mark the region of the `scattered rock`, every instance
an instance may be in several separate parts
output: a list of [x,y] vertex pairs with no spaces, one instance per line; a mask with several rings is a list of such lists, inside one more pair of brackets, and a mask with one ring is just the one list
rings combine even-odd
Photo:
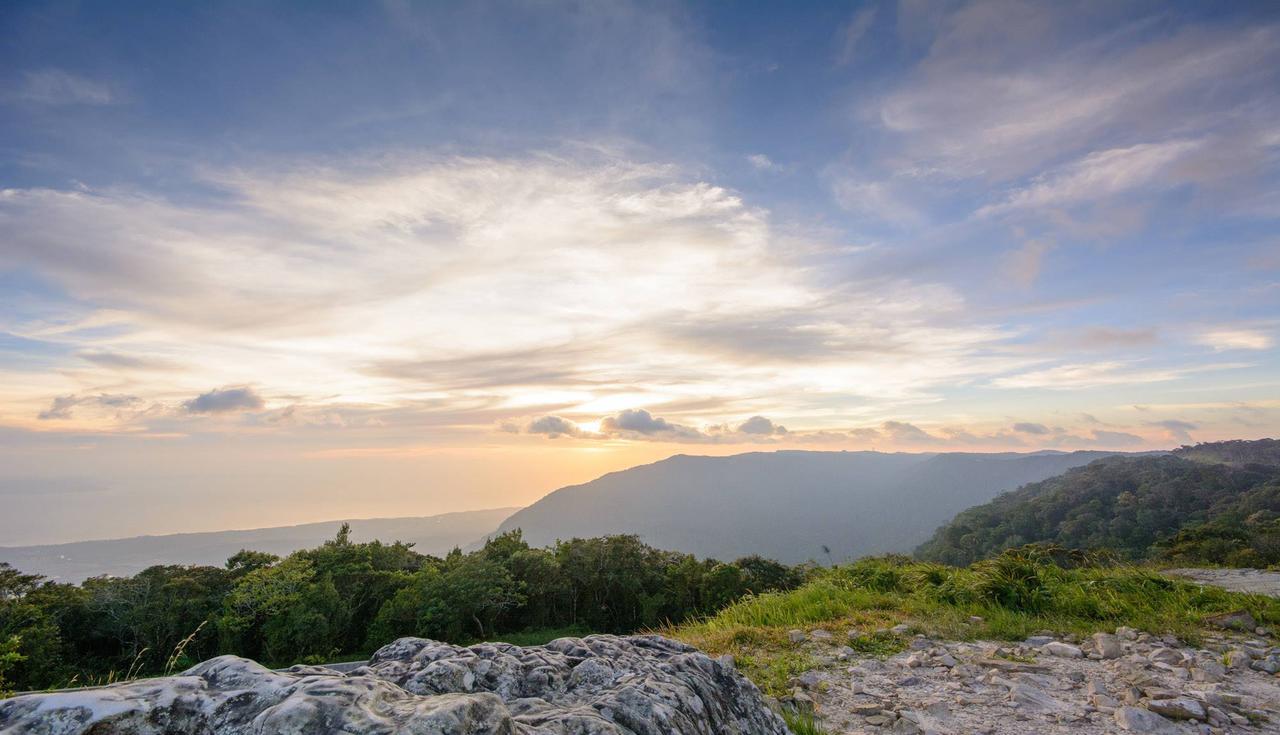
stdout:
[[1207,624],[1224,629],[1246,632],[1251,632],[1259,625],[1249,612],[1242,610],[1209,616],[1204,620]]
[[1116,710],[1114,717],[1117,724],[1126,731],[1148,733],[1174,733],[1178,732],[1176,725],[1160,715],[1147,710],[1129,706],[1125,706]]
[[1167,647],[1155,648],[1147,657],[1154,662],[1167,664],[1171,666],[1179,666],[1183,664],[1185,659],[1181,652]]
[[1083,657],[1083,653],[1080,648],[1069,644],[1056,641],[1052,641],[1042,646],[1041,650],[1050,655],[1067,658],[1079,658]]
[[1092,637],[1094,648],[1099,657],[1105,660],[1118,658],[1123,655],[1123,648],[1120,638],[1115,635],[1104,633],[1096,633]]
[[796,644],[806,641],[808,637],[804,630],[792,629],[787,634],[789,642]]
[[810,632],[809,635],[812,640],[822,642],[830,642],[834,637],[832,633],[826,630],[821,629],[817,629]]
[[1149,702],[1148,709],[1156,713],[1172,719],[1183,719],[1204,720],[1207,716],[1204,706],[1199,702],[1188,697],[1177,697],[1168,699],[1154,699]]

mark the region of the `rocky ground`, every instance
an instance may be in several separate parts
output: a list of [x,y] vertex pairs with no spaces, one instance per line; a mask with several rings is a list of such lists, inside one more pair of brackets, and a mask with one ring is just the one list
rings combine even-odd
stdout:
[[682,643],[655,636],[563,638],[543,646],[519,647],[506,644],[482,644],[464,648],[422,639],[404,638],[380,649],[366,665],[345,673],[322,667],[299,666],[275,672],[246,659],[226,655],[207,661],[177,676],[142,680],[111,686],[21,696],[0,701],[0,733],[7,735],[452,735],[787,735],[783,719],[766,705],[759,691],[727,661],[714,660]]
[[[823,663],[795,679],[792,693],[781,705],[814,709],[818,720],[832,735],[863,733],[913,733],[1008,735],[1032,733],[1087,735],[1098,733],[1280,733],[1280,652],[1267,629],[1254,628],[1246,617],[1226,617],[1221,623],[1248,631],[1224,631],[1203,641],[1201,647],[1190,647],[1171,637],[1159,637],[1125,628],[1082,641],[1043,635],[1018,643],[935,641],[916,635],[906,651],[884,660],[856,653],[843,644],[842,634],[823,630],[791,632],[793,642]],[[910,630],[901,625],[895,632],[906,635]]]
[[1280,572],[1255,569],[1177,569],[1165,570],[1164,574],[1185,578],[1203,585],[1211,585],[1232,591],[1280,597]]

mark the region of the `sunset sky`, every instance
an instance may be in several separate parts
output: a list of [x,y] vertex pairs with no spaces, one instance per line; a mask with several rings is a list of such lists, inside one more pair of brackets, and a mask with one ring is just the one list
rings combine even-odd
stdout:
[[523,505],[560,486],[678,453],[722,454],[756,450],[1013,451],[1090,448],[1137,450],[1280,434],[1280,5],[1189,2],[554,3],[406,3],[3,3],[0,21],[0,545]]

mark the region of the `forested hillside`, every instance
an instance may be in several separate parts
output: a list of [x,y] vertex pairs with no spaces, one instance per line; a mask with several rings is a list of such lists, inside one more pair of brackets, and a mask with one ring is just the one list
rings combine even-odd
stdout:
[[605,475],[586,484],[561,488],[503,521],[499,532],[520,528],[532,544],[544,545],[560,539],[603,534],[635,534],[655,546],[721,559],[757,554],[792,564],[812,560],[828,563],[882,553],[909,553],[938,527],[961,511],[1028,482],[1044,479],[1105,456],[1108,452],[964,453],[911,453],[778,451],[718,457],[678,455],[655,463]]
[[1280,443],[1268,439],[1255,442],[1230,442],[1184,447],[1167,456],[1109,457],[1041,482],[1033,483],[959,514],[916,551],[921,558],[963,566],[1006,549],[1030,543],[1049,543],[1075,549],[1109,549],[1128,559],[1157,559],[1175,563],[1265,566],[1280,563]]
[[220,653],[232,653],[276,665],[355,658],[400,636],[415,635],[454,643],[486,639],[529,640],[579,632],[630,632],[714,611],[747,593],[791,588],[801,581],[800,571],[755,556],[725,563],[654,549],[629,536],[574,539],[545,549],[529,547],[518,531],[499,536],[471,554],[454,551],[442,558],[419,554],[407,543],[353,542],[345,525],[330,542],[280,558],[263,552],[243,551],[231,557],[224,566],[153,566],[132,577],[97,577],[78,585],[49,582],[0,563],[0,676],[13,689],[32,689],[175,671]]

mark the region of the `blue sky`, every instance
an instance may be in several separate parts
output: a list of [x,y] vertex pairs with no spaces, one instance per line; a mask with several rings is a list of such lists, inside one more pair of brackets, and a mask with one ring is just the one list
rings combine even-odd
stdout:
[[[0,543],[305,521],[342,516],[405,515],[526,503],[557,486],[680,451],[723,453],[759,449],[1008,450],[1166,447],[1189,441],[1274,435],[1280,420],[1280,233],[1280,12],[1273,3],[901,2],[847,3],[6,3],[0,14],[0,490],[12,511],[0,524]],[[50,520],[72,488],[77,502]]]

